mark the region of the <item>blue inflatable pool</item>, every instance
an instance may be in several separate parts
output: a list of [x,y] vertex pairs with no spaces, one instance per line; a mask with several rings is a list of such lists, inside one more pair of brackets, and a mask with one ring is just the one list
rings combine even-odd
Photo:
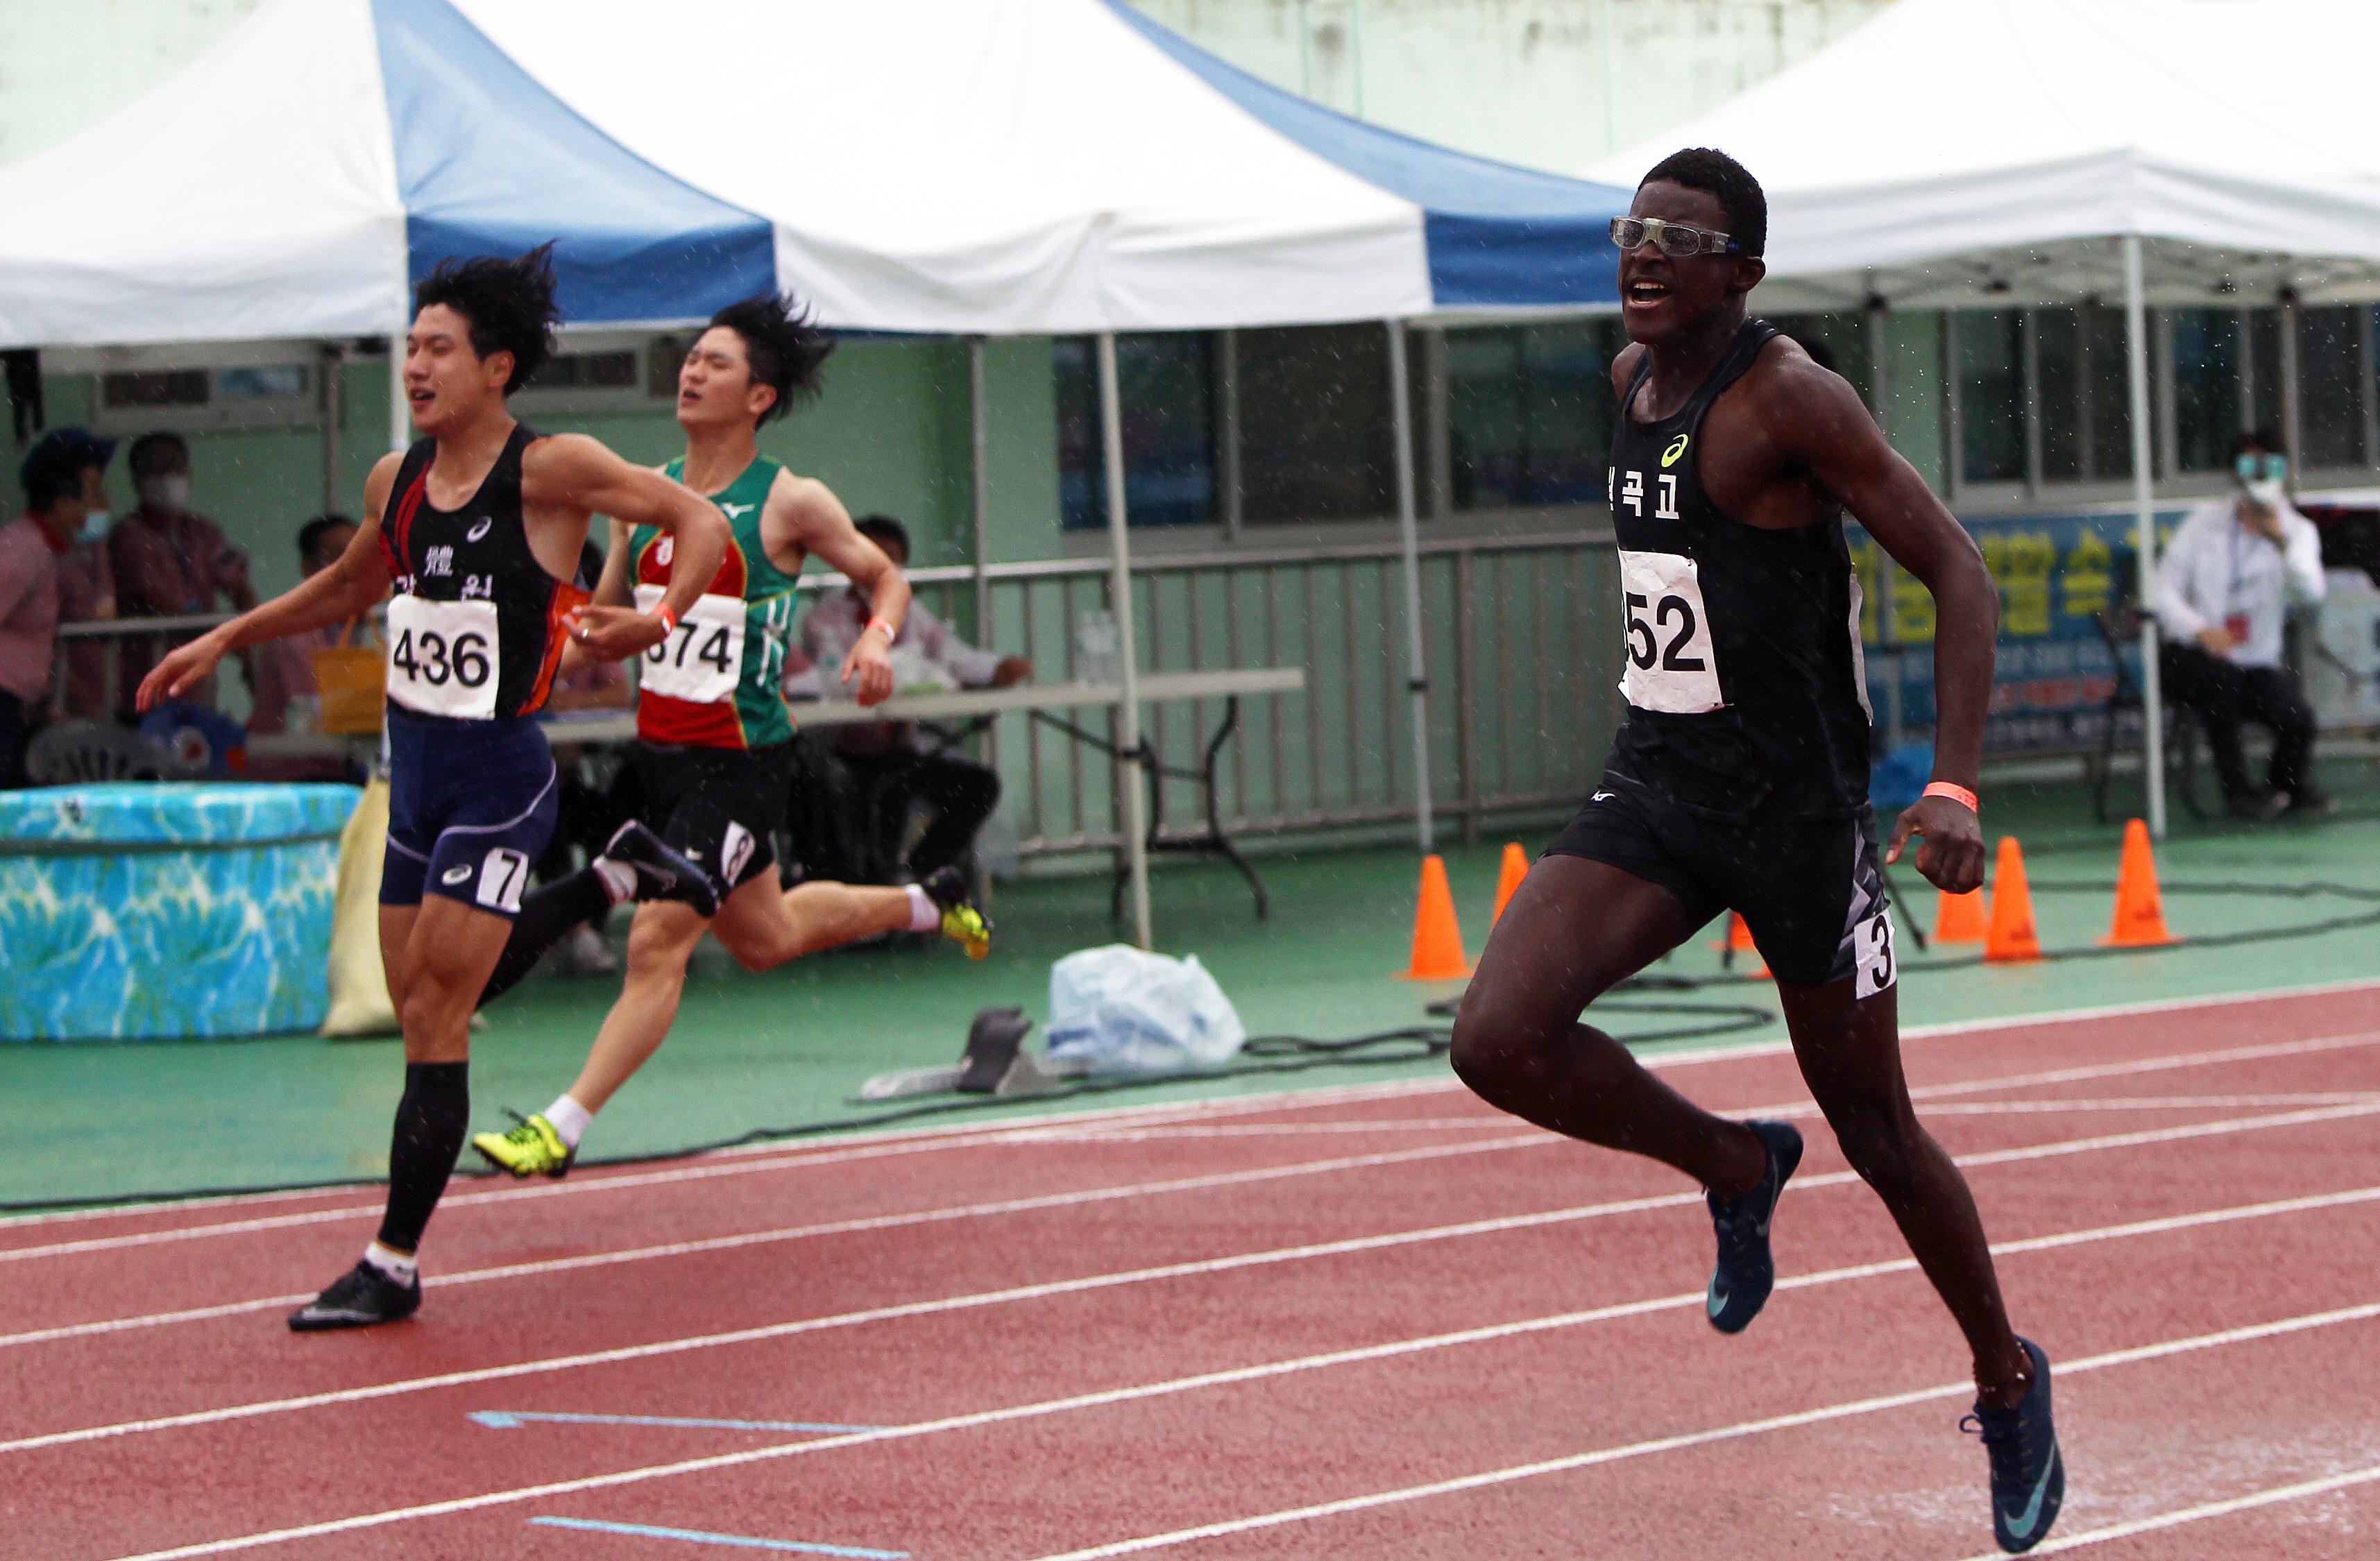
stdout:
[[0,1041],[62,1041],[241,1036],[315,1028],[324,1016],[340,834],[361,793],[347,785],[167,784],[125,782],[0,793]]

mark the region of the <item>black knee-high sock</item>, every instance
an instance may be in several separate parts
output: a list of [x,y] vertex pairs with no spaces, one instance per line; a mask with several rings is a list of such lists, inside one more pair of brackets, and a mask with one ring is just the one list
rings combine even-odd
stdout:
[[600,873],[591,865],[535,889],[524,898],[504,950],[478,1001],[481,1008],[522,980],[560,939],[581,923],[601,923],[611,908],[610,893]]
[[468,1062],[407,1063],[406,1088],[395,1115],[390,1159],[390,1188],[385,1215],[377,1238],[382,1245],[407,1253],[417,1250],[422,1234],[458,1159],[468,1124]]

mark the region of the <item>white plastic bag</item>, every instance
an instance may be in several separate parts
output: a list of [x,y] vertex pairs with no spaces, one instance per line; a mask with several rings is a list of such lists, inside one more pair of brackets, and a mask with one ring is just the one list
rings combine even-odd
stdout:
[[1050,1018],[1046,1033],[1050,1056],[1095,1073],[1170,1071],[1220,1065],[1238,1053],[1246,1033],[1228,998],[1194,954],[1181,961],[1119,944],[1078,951],[1054,962],[1050,976]]

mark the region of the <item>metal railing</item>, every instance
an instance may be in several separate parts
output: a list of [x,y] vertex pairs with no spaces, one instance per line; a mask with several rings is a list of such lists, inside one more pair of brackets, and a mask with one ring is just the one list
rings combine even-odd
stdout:
[[[1140,667],[1151,672],[1290,665],[1306,670],[1304,691],[1244,699],[1237,733],[1217,767],[1217,813],[1233,833],[1327,830],[1410,819],[1416,810],[1402,658],[1402,556],[1392,542],[1143,556],[1132,567]],[[1569,806],[1589,791],[1620,715],[1614,549],[1608,534],[1434,539],[1420,548],[1430,689],[1432,798],[1469,841],[1494,813]],[[990,623],[978,622],[976,571],[963,565],[910,571],[920,603],[973,642],[1030,659],[1041,683],[1079,677],[1077,631],[1086,611],[1110,609],[1108,563],[1093,558],[992,565],[985,571]],[[1119,765],[1021,712],[1002,717],[977,740],[979,755],[1002,773],[1005,810],[1026,855],[1098,850],[1120,845]],[[1168,765],[1191,766],[1226,714],[1222,698],[1153,705],[1145,735]],[[225,619],[196,616],[62,624],[61,644],[161,635],[172,643]],[[1159,817],[1188,823],[1205,814],[1198,781],[1175,776],[1160,782]],[[841,588],[840,575],[809,575],[803,592]]]
[[[1402,660],[1402,554],[1387,542],[1135,558],[1133,568],[1140,666],[1150,673],[1257,666],[1304,667],[1305,690],[1244,702],[1237,735],[1218,767],[1218,812],[1231,831],[1305,831],[1410,819],[1416,810]],[[1609,536],[1573,535],[1431,540],[1421,547],[1424,615],[1428,646],[1433,805],[1474,839],[1486,815],[1569,805],[1589,791],[1619,717],[1614,555]],[[1075,629],[1087,611],[1110,608],[1107,563],[1090,558],[989,567],[990,629],[975,623],[975,570],[962,566],[911,571],[918,599],[982,644],[1031,659],[1041,679],[1075,672]],[[1005,806],[1026,854],[1112,847],[1120,842],[1115,767],[1061,734],[1014,716],[990,732],[983,754],[1002,774]],[[1188,763],[1224,718],[1223,700],[1152,706],[1146,736],[1169,764]],[[1204,809],[1196,781],[1176,778],[1161,783],[1160,817],[1190,820]]]

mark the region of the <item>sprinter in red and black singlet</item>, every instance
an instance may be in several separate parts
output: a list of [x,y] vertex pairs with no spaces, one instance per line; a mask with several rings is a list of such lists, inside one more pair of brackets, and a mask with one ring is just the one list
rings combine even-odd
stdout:
[[[422,443],[377,462],[365,487],[365,523],[344,555],[298,587],[168,655],[140,689],[143,707],[203,677],[229,650],[358,616],[398,587],[388,607],[390,822],[381,895],[382,958],[406,1040],[407,1073],[389,1152],[390,1191],[381,1231],[356,1266],[288,1319],[299,1332],[360,1326],[410,1316],[421,1298],[415,1252],[468,1131],[468,1018],[507,938],[529,865],[547,841],[555,807],[553,762],[532,715],[545,703],[566,635],[584,654],[609,660],[640,653],[666,635],[717,569],[727,538],[719,511],[695,494],[578,435],[542,438],[511,419],[504,399],[552,354],[556,282],[546,248],[516,259],[444,262],[418,286],[404,364],[404,386]],[[682,566],[652,613],[592,611],[567,580],[595,509],[671,531]],[[703,876],[645,835],[630,882],[712,902]]]
[[1978,1392],[1974,1413],[1989,1454],[1995,1533],[2005,1549],[2027,1550],[2048,1531],[2064,1488],[2045,1353],[2011,1332],[1973,1201],[1953,1164],[1916,1120],[1900,1070],[1892,927],[1866,795],[1871,728],[1859,642],[1860,596],[1840,530],[1845,507],[1936,597],[1936,780],[1896,824],[1885,860],[1922,835],[1918,870],[1946,892],[1981,882],[1982,841],[1974,793],[1996,635],[1998,595],[1973,541],[1889,445],[1850,386],[1746,311],[1745,297],[1765,272],[1766,202],[1752,176],[1725,154],[1698,149],[1665,160],[1640,186],[1631,215],[1613,224],[1629,347],[1613,365],[1619,404],[1610,471],[1628,712],[1596,792],[1525,877],[1493,931],[1455,1025],[1451,1061],[1467,1084],[1490,1103],[1567,1136],[1660,1159],[1703,1184],[1719,1247],[1706,1302],[1714,1328],[1740,1333],[1762,1309],[1775,1283],[1769,1224],[1803,1147],[1790,1122],[1727,1122],[1686,1102],[1581,1016],[1590,1003],[1730,909],[1742,914],[1771,970],[1803,1075],[1854,1169],[1878,1192],[1969,1342]]
[[589,599],[588,591],[551,575],[530,550],[520,510],[523,453],[541,435],[517,422],[485,479],[461,506],[441,511],[426,496],[428,474],[438,451],[436,440],[420,440],[407,451],[395,475],[393,501],[378,534],[398,596],[390,605],[391,697],[409,710],[460,719],[500,720],[534,714],[543,707],[564,649],[568,615]]
[[[669,848],[714,876],[720,899],[713,914],[687,903],[646,902],[636,913],[624,987],[570,1090],[509,1131],[477,1133],[471,1143],[491,1163],[516,1177],[565,1175],[591,1119],[664,1041],[675,1016],[688,958],[707,931],[753,972],[854,939],[901,930],[941,932],[980,960],[989,950],[990,927],[969,902],[963,877],[947,867],[913,886],[845,885],[810,877],[783,889],[771,843],[786,812],[794,735],[781,684],[801,567],[813,553],[868,594],[874,618],[844,667],[844,681],[862,705],[879,703],[893,690],[888,650],[911,601],[907,582],[826,487],[759,454],[758,430],[812,391],[831,345],[788,299],[766,294],[722,309],[689,349],[680,370],[678,413],[687,454],[662,469],[710,497],[730,522],[733,539],[718,574],[670,636],[651,647],[639,663],[638,740],[627,759],[641,813]],[[523,977],[552,944],[606,903],[593,864],[531,894],[481,1001]],[[650,601],[677,565],[673,537],[615,519],[595,600],[613,610]]]

